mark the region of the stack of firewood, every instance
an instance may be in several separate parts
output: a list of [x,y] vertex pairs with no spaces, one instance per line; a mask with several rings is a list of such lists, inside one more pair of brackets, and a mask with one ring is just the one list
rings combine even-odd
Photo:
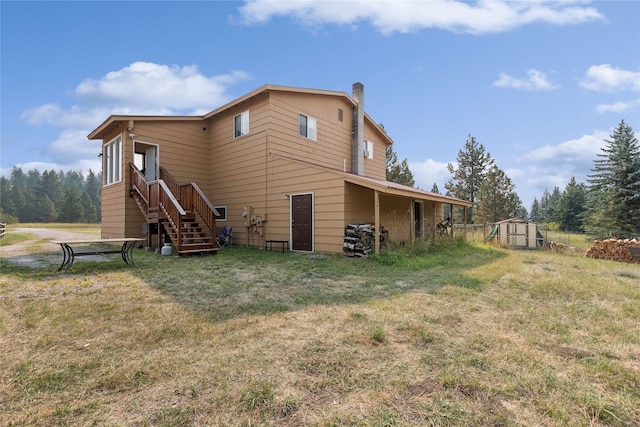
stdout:
[[[353,256],[365,257],[374,252],[375,248],[375,225],[370,223],[359,223],[355,224],[348,224],[345,230],[343,249],[344,255]],[[380,239],[380,247],[384,248],[388,234],[388,232],[381,226]]]
[[625,262],[636,262],[638,261],[633,261],[627,246],[635,246],[640,247],[640,244],[637,239],[608,239],[601,241],[596,240],[591,247],[587,249],[585,256],[591,258],[604,259]]

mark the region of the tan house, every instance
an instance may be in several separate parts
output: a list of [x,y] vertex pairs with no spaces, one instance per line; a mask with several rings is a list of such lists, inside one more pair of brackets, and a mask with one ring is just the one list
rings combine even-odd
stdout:
[[430,235],[443,219],[445,204],[466,208],[472,203],[387,182],[385,148],[393,142],[364,111],[364,87],[355,82],[351,96],[343,92],[265,85],[203,116],[111,116],[87,137],[91,140],[102,140],[103,175],[102,204],[102,237],[138,237],[149,229],[149,245],[160,245],[160,234],[169,237],[180,254],[214,249],[215,243],[204,238],[222,226],[233,226],[233,245],[264,246],[267,241],[281,241],[289,250],[311,252],[342,252],[345,226],[351,223],[371,223],[388,230],[390,241],[410,241]]

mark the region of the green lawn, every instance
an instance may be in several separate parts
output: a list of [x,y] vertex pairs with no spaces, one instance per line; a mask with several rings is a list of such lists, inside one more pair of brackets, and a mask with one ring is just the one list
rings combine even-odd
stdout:
[[290,253],[235,247],[207,257],[164,257],[136,249],[137,269],[126,266],[119,258],[105,263],[78,260],[68,275],[53,273],[58,266],[31,268],[0,264],[0,383],[1,425],[140,425],[307,426],[543,425],[547,426],[640,425],[640,266],[611,262],[558,253],[505,250],[460,242],[385,253],[372,259]]

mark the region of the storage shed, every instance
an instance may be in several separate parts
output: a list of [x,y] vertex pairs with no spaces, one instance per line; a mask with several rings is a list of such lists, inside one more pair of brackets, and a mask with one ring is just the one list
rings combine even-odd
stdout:
[[495,223],[493,228],[488,237],[488,241],[494,241],[512,247],[526,249],[535,249],[543,247],[544,243],[544,238],[538,229],[537,224],[522,219],[512,218]]

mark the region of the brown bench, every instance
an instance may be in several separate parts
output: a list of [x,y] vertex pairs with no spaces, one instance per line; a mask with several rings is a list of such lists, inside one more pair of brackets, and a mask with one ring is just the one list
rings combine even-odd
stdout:
[[287,240],[266,240],[265,245],[265,250],[272,250],[273,243],[281,245],[282,249],[282,252],[285,252],[285,246],[287,251],[289,250],[289,241]]
[[640,262],[640,246],[627,246],[628,249],[631,256],[631,262],[637,261]]

